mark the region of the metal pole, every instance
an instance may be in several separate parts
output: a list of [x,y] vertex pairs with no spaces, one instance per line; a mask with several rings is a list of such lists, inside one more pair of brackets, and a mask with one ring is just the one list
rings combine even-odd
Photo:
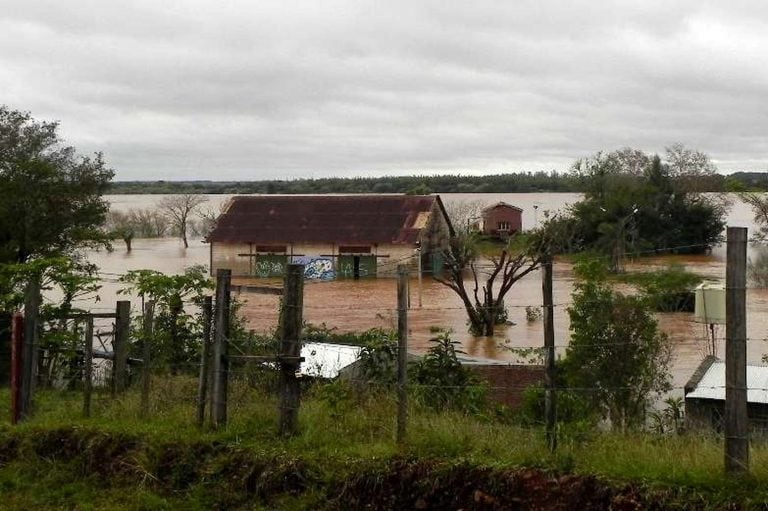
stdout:
[[726,367],[725,382],[725,472],[730,475],[739,475],[747,472],[749,468],[749,447],[746,368],[746,285],[747,249],[747,228],[739,227],[728,227],[727,232],[726,297],[726,348],[725,363]]
[[396,439],[398,444],[404,444],[406,439],[407,415],[408,398],[407,393],[407,357],[408,335],[407,313],[408,289],[408,281],[409,277],[407,265],[398,265],[398,281],[397,288],[398,310],[398,351],[397,394],[398,398]]

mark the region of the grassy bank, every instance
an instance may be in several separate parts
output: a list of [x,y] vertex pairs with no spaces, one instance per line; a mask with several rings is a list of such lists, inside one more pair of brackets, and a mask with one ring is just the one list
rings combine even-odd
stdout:
[[[432,488],[445,486],[445,492],[465,491],[473,509],[506,509],[502,507],[483,507],[483,495],[511,495],[525,485],[519,481],[539,481],[548,495],[563,487],[562,474],[575,474],[579,485],[598,484],[599,490],[581,490],[593,493],[640,495],[645,507],[661,503],[689,509],[720,509],[732,503],[757,508],[768,502],[768,446],[753,445],[751,478],[732,482],[722,475],[722,442],[716,438],[689,436],[618,435],[601,432],[561,432],[558,453],[548,454],[541,429],[520,427],[493,419],[411,409],[408,444],[400,449],[393,441],[395,405],[385,394],[374,399],[346,398],[339,387],[312,389],[301,410],[301,435],[290,439],[276,438],[276,403],[264,394],[244,391],[231,404],[231,420],[228,428],[216,432],[198,429],[194,424],[193,380],[156,384],[150,418],[138,419],[138,395],[131,393],[113,402],[103,395],[96,401],[95,416],[87,420],[80,418],[80,393],[41,392],[35,416],[27,423],[13,427],[4,422],[0,447],[0,488],[3,498],[2,509],[304,509],[333,508],[334,499],[344,498],[350,510],[355,502],[373,499],[385,505],[390,491],[405,499],[413,492],[411,504],[425,498],[427,508],[438,509],[420,485],[431,480]],[[1,403],[7,411],[8,395],[4,390]]]

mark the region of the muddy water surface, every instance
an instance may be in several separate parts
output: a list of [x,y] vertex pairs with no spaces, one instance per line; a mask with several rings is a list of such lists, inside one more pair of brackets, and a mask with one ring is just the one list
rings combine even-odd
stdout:
[[[500,359],[520,358],[507,348],[541,346],[543,340],[542,321],[526,321],[525,307],[541,305],[541,275],[536,271],[518,282],[506,299],[512,325],[499,327],[495,338],[472,337],[467,332],[464,312],[457,296],[449,289],[426,277],[421,285],[422,307],[418,306],[419,284],[415,278],[410,281],[411,308],[409,315],[410,344],[415,351],[424,351],[428,346],[432,327],[450,328],[467,353],[478,357]],[[305,317],[307,321],[346,331],[362,330],[374,327],[395,328],[397,321],[395,279],[376,279],[359,281],[307,282],[305,289]],[[209,264],[208,246],[195,239],[188,250],[176,239],[135,240],[133,252],[126,254],[118,242],[114,252],[91,252],[88,258],[100,267],[105,281],[100,303],[90,305],[96,309],[112,309],[119,285],[113,280],[130,269],[150,268],[169,273],[178,272],[193,264]],[[693,321],[692,313],[659,314],[660,327],[671,336],[675,353],[673,371],[675,386],[682,387],[706,352],[707,328]],[[442,196],[446,205],[458,201],[480,201],[483,205],[502,200],[524,207],[524,228],[529,228],[542,219],[542,212],[547,209],[556,210],[579,199],[579,194],[448,194]],[[748,289],[748,355],[751,362],[759,362],[762,355],[768,352],[768,313],[768,290]],[[683,263],[691,270],[716,281],[723,281],[725,276],[725,250],[718,246],[710,256],[679,256],[643,259],[630,265],[638,268],[662,266],[671,261]],[[573,288],[573,277],[569,263],[558,261],[555,265],[555,326],[558,351],[563,352],[569,338],[567,310]],[[258,331],[269,331],[277,325],[277,296],[244,294],[240,297],[245,303],[243,310],[250,327]],[[159,196],[112,196],[115,209],[153,207]],[[736,201],[729,215],[729,225],[751,226],[751,213],[748,206]],[[714,331],[718,340],[717,354],[722,357],[723,326]],[[211,195],[211,205],[216,206],[228,197]]]

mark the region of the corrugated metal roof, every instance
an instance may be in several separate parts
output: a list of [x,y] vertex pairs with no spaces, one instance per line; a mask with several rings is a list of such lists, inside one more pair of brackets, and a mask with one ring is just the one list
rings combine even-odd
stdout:
[[[695,389],[687,394],[685,398],[694,398],[720,400],[725,400],[725,363],[719,360],[712,363],[709,368],[698,383]],[[759,403],[768,404],[768,367],[755,365],[747,365],[747,401],[751,403]]]
[[265,195],[261,196],[235,196],[217,221],[207,240],[214,242],[250,243],[332,243],[352,245],[359,244],[411,244],[416,241],[423,224],[424,214],[429,214],[436,203],[440,206],[438,210],[445,215],[439,196],[375,195],[324,196],[289,196]]
[[302,346],[301,355],[305,359],[301,364],[300,371],[303,375],[326,378],[336,378],[341,370],[358,360],[361,350],[360,346],[355,346],[324,343],[307,343]]

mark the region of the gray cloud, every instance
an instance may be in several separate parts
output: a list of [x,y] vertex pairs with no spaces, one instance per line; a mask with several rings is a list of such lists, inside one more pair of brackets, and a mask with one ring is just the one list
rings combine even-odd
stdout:
[[82,151],[103,151],[121,179],[232,179],[425,172],[486,172],[565,169],[572,160],[595,151],[628,145],[655,152],[676,141],[710,153],[722,171],[765,170],[768,121],[761,104],[768,81],[768,8],[756,2],[565,1],[525,2],[187,2],[11,1],[0,23],[0,88],[9,107],[30,110],[38,119],[61,119],[64,138]]

